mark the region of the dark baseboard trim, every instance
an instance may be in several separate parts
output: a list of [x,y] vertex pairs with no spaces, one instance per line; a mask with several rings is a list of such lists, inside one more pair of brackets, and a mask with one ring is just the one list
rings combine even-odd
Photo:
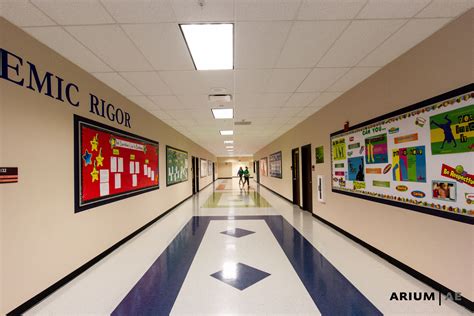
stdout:
[[215,182],[216,181],[211,181],[210,183],[199,190],[198,192],[200,192]]
[[263,187],[280,197],[288,202],[293,205],[297,205],[292,203],[294,202],[292,201],[291,200],[287,198],[275,191],[264,185],[260,183],[259,185]]
[[[312,216],[319,221],[323,223],[333,229],[372,252],[401,270],[407,273],[418,280],[426,284],[444,295],[451,295],[451,297],[455,297],[456,292],[450,289],[425,275],[391,256],[376,248],[353,235],[332,223],[317,215],[312,212]],[[474,311],[474,305],[472,301],[461,295],[461,301],[453,301],[456,303],[466,308],[472,312]]]
[[168,214],[187,200],[193,196],[191,195],[186,198],[166,211],[133,232],[112,246],[101,253],[78,268],[53,284],[30,299],[20,305],[11,311],[7,313],[7,316],[14,315],[21,315],[34,306],[65,285],[103,259],[114,251],[139,234],[163,217]]

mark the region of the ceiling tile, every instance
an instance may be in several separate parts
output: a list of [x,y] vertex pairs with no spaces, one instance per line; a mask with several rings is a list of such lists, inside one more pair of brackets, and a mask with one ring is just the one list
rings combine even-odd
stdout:
[[171,3],[177,20],[180,22],[225,22],[234,20],[233,0],[206,0],[203,7],[199,6],[198,1],[194,0],[173,0]]
[[325,106],[333,101],[343,94],[340,92],[322,92],[320,96],[313,101],[308,107],[321,108]]
[[157,117],[161,120],[163,121],[170,120],[171,118],[171,116],[165,112],[166,111],[159,109],[161,110],[154,110],[149,112],[151,113]]
[[276,65],[278,67],[286,68],[297,67],[314,67],[324,54],[336,40],[350,22],[348,21],[300,21],[293,24],[288,38],[283,49]]
[[374,73],[381,68],[375,67],[357,67],[350,70],[341,78],[337,81],[330,87],[325,91],[332,92],[344,92],[350,89],[370,76]]
[[297,69],[273,69],[272,74],[268,81],[266,85],[265,92],[294,92],[312,69],[307,69],[299,68]]
[[156,70],[194,70],[193,63],[178,25],[175,23],[161,23],[159,24],[132,24],[122,25],[122,27],[129,36]]
[[169,0],[132,0],[134,1],[126,0],[100,0],[113,17],[120,23],[148,23],[171,22],[176,20]]
[[235,94],[235,103],[238,111],[243,108],[248,109],[274,108],[281,107],[284,105],[291,95],[291,93],[267,93],[263,94]]
[[224,88],[231,94],[233,90],[233,74],[231,70],[214,70],[212,71],[163,71],[159,72],[160,76],[163,80],[170,87],[174,94],[207,94],[211,93],[211,88]]
[[416,14],[428,4],[429,4],[431,0],[369,0],[365,7],[361,11],[357,16],[357,19],[375,19],[398,18],[410,18]]
[[447,18],[441,18],[437,19],[412,19],[386,41],[363,59],[357,66],[383,66],[404,53],[414,46],[416,45],[439,29],[446,24],[450,20]]
[[315,98],[319,96],[319,93],[295,93],[291,95],[291,96],[287,101],[285,105],[285,107],[304,107],[311,103]]
[[171,94],[171,91],[161,79],[157,73],[158,72],[123,72],[119,74],[126,79],[140,91],[144,94],[149,95],[167,95]]
[[141,95],[141,93],[134,87],[117,73],[93,73],[94,76],[106,84],[120,93],[125,96],[136,95]]
[[146,110],[151,112],[152,111],[160,110],[160,108],[156,105],[148,98],[145,96],[127,96],[128,99]]
[[238,21],[262,21],[293,20],[295,17],[301,1],[299,0],[241,0],[235,1],[236,19]]
[[101,59],[106,61],[115,71],[139,71],[152,70],[151,67],[139,51],[128,38],[126,34],[122,31],[120,27],[116,25],[102,25],[98,26],[69,26],[65,28],[70,33],[87,47],[96,53]]
[[176,109],[180,109],[184,108],[183,106],[176,96],[170,95],[165,95],[161,96],[148,96],[149,99],[155,104],[161,108],[165,110]]
[[[180,102],[184,108],[206,108],[210,107],[211,103],[209,102],[208,95],[206,94],[190,94],[188,95],[177,95],[177,97]],[[230,102],[229,104],[231,105],[234,103]]]
[[338,79],[345,73],[350,69],[348,68],[314,68],[313,70],[305,80],[300,86],[297,91],[300,92],[317,92],[326,90],[329,87]]
[[321,67],[348,67],[353,66],[374,49],[404,24],[407,20],[375,20],[353,21],[350,25],[317,65]]
[[298,14],[298,20],[335,20],[350,19],[354,18],[364,5],[367,0],[304,0]]
[[287,21],[281,22],[241,22],[237,23],[236,28],[235,49],[236,53],[235,58],[235,64],[236,68],[272,68],[275,64],[279,56],[284,43],[291,26],[291,22]]
[[93,24],[100,24],[115,23],[114,19],[110,16],[98,0],[64,1],[66,0],[31,0],[33,4],[34,4],[60,25],[70,25]]
[[238,69],[234,71],[235,75],[235,89],[237,93],[245,93],[260,92],[264,90],[268,81],[272,74],[272,69]]
[[62,28],[58,26],[54,26],[52,27],[41,27],[25,28],[24,30],[41,42],[54,50],[70,61],[74,63],[88,72],[109,72],[113,70],[75,39]]
[[474,7],[474,1],[470,0],[433,0],[430,4],[417,15],[417,17],[429,18],[444,17],[455,17]]
[[0,15],[12,23],[20,27],[29,26],[40,26],[55,25],[56,23],[45,15],[39,9],[32,5],[29,1],[25,0],[0,0]]

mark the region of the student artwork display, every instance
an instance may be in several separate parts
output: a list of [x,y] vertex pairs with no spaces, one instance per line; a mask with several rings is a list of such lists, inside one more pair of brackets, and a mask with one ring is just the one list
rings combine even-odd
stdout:
[[316,147],[315,150],[316,164],[319,164],[324,163],[324,147],[322,146],[318,146],[320,147]]
[[188,180],[188,153],[179,149],[174,148],[170,146],[166,146],[166,172],[167,186],[183,182]]
[[208,176],[212,176],[213,174],[213,163],[212,161],[208,161]]
[[204,177],[208,176],[208,161],[204,159],[200,158],[200,177]]
[[280,150],[279,152],[269,155],[269,163],[270,175],[271,177],[282,178],[282,153]]
[[405,208],[468,223],[474,223],[474,93],[472,84],[357,125],[346,131],[341,131],[331,134],[332,191]]
[[260,176],[268,176],[268,158],[266,157],[261,159],[260,158],[259,168],[260,170],[259,169]]
[[159,188],[159,143],[82,117],[74,115],[75,152],[75,213],[91,208]]

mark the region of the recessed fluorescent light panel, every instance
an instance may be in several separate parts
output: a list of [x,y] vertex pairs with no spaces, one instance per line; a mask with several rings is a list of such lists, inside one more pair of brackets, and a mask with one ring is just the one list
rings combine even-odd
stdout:
[[233,130],[222,130],[221,129],[220,134],[225,136],[228,135],[233,135]]
[[215,119],[232,119],[233,117],[233,110],[232,108],[228,109],[216,108],[211,110]]
[[226,140],[225,139],[224,144],[232,144],[235,142],[232,140]]
[[197,70],[216,70],[233,69],[233,24],[180,24],[180,26],[195,66]]
[[226,146],[227,149],[233,149],[235,147],[233,146]]

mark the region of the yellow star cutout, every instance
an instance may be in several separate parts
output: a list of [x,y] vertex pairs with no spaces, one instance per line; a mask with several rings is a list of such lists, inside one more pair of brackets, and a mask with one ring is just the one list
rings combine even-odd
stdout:
[[91,147],[91,151],[97,151],[98,149],[98,143],[99,145],[98,138],[98,134],[96,134],[96,136],[90,141]]
[[98,166],[103,166],[103,162],[104,158],[101,154],[102,148],[100,148],[98,156],[96,157],[97,165]]
[[92,182],[100,180],[99,179],[99,173],[96,168],[96,164],[94,161],[94,167],[92,172],[90,173],[92,177]]

